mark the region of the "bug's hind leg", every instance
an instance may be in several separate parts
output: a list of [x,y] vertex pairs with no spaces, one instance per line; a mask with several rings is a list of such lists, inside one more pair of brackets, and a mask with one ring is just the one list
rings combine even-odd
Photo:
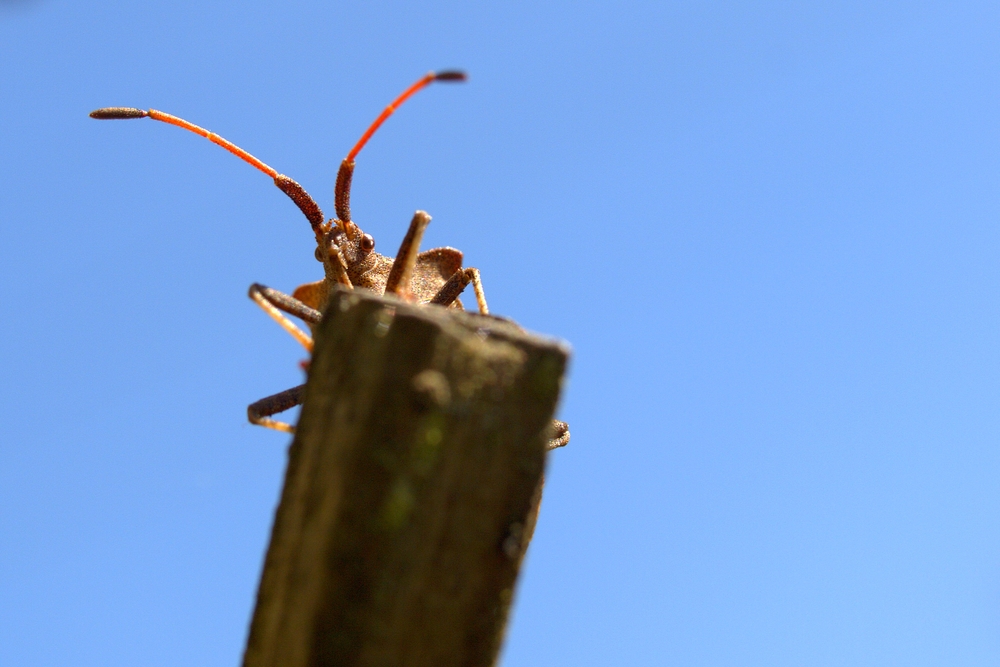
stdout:
[[[430,303],[447,306],[453,303],[467,286],[471,282],[473,286],[480,313],[485,315],[489,313],[478,269],[470,268],[457,270],[441,288]],[[562,447],[568,444],[570,437],[568,424],[558,420],[552,420],[551,435],[546,446],[548,450]]]
[[479,312],[484,315],[489,313],[478,269],[474,268],[465,268],[455,272],[430,301],[433,304],[447,306],[451,305],[471,282],[474,290]]
[[[256,303],[284,329],[311,352],[313,347],[313,339],[282,313],[291,314],[310,324],[318,324],[321,319],[321,313],[298,300],[274,289],[255,283],[249,288],[249,296]],[[294,427],[288,423],[275,420],[269,417],[301,404],[305,385],[301,385],[256,401],[247,407],[248,418],[251,423],[287,433],[294,433]]]
[[247,409],[248,418],[251,423],[287,433],[294,433],[294,426],[284,422],[270,419],[271,416],[287,410],[301,404],[303,396],[305,385],[303,384],[259,400],[249,405]]
[[279,291],[259,284],[254,283],[249,290],[249,297],[256,303],[284,329],[310,352],[313,348],[313,339],[280,311],[296,316],[310,324],[318,324],[321,319],[321,313],[298,300]]
[[557,420],[552,420],[552,432],[553,436],[549,440],[546,448],[549,450],[565,446],[570,441],[570,435],[568,423]]

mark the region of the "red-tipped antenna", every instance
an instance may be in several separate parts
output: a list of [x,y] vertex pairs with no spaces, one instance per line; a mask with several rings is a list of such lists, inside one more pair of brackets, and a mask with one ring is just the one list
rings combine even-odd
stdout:
[[366,131],[348,154],[345,160],[352,163],[358,154],[371,137],[390,115],[409,98],[434,81],[462,82],[466,80],[466,73],[459,71],[447,71],[438,73],[430,72],[412,85],[387,106]]
[[145,111],[140,109],[123,107],[110,107],[96,110],[90,113],[90,117],[96,119],[129,119],[146,117],[180,127],[208,139],[273,178],[277,176],[278,172],[246,151],[218,135],[203,128],[178,117],[152,109]]
[[90,117],[97,119],[119,119],[150,118],[185,129],[210,140],[274,179],[275,185],[289,196],[308,219],[318,240],[321,241],[325,233],[323,213],[316,203],[300,184],[288,177],[279,173],[274,169],[238,146],[216,134],[178,117],[152,109],[147,111],[135,108],[121,107],[110,107],[96,110],[90,113]]
[[464,82],[467,78],[466,73],[459,71],[450,70],[436,73],[431,71],[408,88],[386,107],[364,133],[342,162],[338,175],[335,190],[335,197],[337,216],[343,224],[344,230],[349,236],[353,236],[353,230],[347,223],[351,221],[349,202],[351,181],[353,173],[355,158],[372,136],[385,121],[390,116],[408,99],[416,93],[434,81],[453,82]]

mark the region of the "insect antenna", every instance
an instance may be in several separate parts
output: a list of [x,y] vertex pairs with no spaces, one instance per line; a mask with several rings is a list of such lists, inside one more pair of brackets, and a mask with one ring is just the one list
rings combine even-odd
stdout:
[[349,237],[353,237],[355,226],[351,224],[350,201],[350,190],[356,157],[368,141],[389,116],[410,97],[435,81],[450,82],[463,82],[468,78],[464,72],[450,70],[439,72],[430,72],[412,85],[390,103],[367,129],[342,162],[338,172],[335,188],[335,204],[338,223]]
[[274,169],[248,152],[220,136],[181,118],[154,109],[146,110],[124,107],[109,107],[96,110],[90,113],[91,118],[102,120],[109,119],[120,119],[149,118],[185,129],[210,140],[272,178],[276,186],[292,199],[309,221],[318,240],[322,240],[325,231],[324,216],[319,206],[300,184],[289,177],[279,173]]

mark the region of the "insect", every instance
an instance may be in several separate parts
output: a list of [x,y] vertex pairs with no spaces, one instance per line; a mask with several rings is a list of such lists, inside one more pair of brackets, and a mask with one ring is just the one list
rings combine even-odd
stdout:
[[[286,314],[299,318],[311,327],[319,323],[331,290],[336,284],[348,288],[360,287],[412,301],[461,308],[460,295],[471,282],[480,314],[489,314],[479,271],[475,268],[462,268],[462,252],[448,246],[419,253],[419,244],[431,217],[422,210],[415,213],[395,259],[374,252],[375,240],[352,220],[350,206],[350,191],[357,155],[386,119],[411,96],[434,82],[462,82],[467,76],[461,71],[430,72],[414,83],[389,104],[362,135],[341,163],[335,185],[335,218],[327,220],[316,202],[299,183],[277,171],[241,148],[218,135],[178,117],[160,111],[123,107],[109,107],[93,111],[89,116],[100,120],[147,118],[174,125],[209,139],[272,178],[275,185],[291,199],[309,221],[317,243],[315,258],[323,264],[324,279],[297,287],[291,296],[260,284],[251,285],[248,296],[311,353],[313,346],[312,337],[296,325]],[[256,401],[248,406],[248,418],[251,423],[286,432],[294,432],[294,426],[271,418],[302,403],[304,384]],[[569,441],[568,425],[554,419],[549,448],[561,447]]]

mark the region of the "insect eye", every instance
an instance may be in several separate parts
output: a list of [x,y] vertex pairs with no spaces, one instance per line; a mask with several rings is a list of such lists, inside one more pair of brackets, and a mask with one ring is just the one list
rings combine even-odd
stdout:
[[363,236],[360,242],[361,247],[364,251],[369,252],[373,250],[375,245],[375,241],[371,235],[366,233]]

